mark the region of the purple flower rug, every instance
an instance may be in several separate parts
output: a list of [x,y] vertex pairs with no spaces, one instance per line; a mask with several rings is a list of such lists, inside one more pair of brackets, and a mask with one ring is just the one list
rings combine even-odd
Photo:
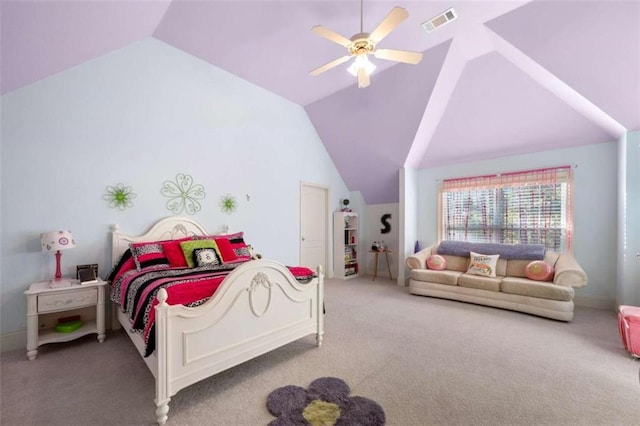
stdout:
[[307,389],[298,386],[290,385],[278,388],[271,392],[267,398],[267,407],[270,413],[278,417],[268,424],[274,426],[295,426],[299,425],[312,426],[345,426],[349,425],[370,426],[384,426],[386,420],[384,411],[375,401],[359,396],[349,397],[350,388],[343,380],[331,377],[323,377],[313,381]]

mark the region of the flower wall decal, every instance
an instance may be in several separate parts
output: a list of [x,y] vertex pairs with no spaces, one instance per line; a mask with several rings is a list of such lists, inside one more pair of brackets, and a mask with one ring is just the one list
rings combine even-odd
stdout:
[[119,182],[116,186],[106,186],[107,193],[103,195],[103,199],[109,201],[109,206],[112,208],[119,208],[120,210],[124,210],[129,207],[133,206],[132,200],[136,198],[136,194],[132,192],[132,188],[130,186],[126,186]]
[[196,200],[201,200],[205,198],[206,194],[203,185],[199,184],[194,184],[193,178],[189,175],[179,173],[176,177],[175,182],[171,181],[165,181],[161,190],[162,195],[171,198],[166,202],[166,207],[175,214],[185,212],[192,215],[201,210],[201,204]]
[[220,206],[222,211],[228,214],[234,213],[237,208],[238,204],[238,203],[236,199],[231,194],[227,194],[221,197]]

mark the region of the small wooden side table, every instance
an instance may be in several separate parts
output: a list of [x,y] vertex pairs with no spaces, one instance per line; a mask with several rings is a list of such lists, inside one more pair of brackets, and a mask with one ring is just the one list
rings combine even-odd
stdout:
[[[66,342],[91,333],[96,333],[98,341],[102,343],[105,338],[105,294],[106,282],[99,279],[96,283],[80,284],[78,280],[70,286],[58,288],[50,288],[48,281],[33,283],[25,292],[27,299],[27,356],[31,361],[36,358],[39,346],[50,343]],[[87,318],[82,318],[84,322],[83,326],[77,330],[69,333],[57,333],[54,328],[59,318],[81,312],[80,310],[86,311]]]
[[377,250],[369,250],[369,252],[374,253],[374,273],[372,281],[376,281],[375,280],[377,276],[378,268],[378,262],[379,254],[384,253],[385,255],[386,262],[390,280],[393,280],[391,272],[389,259],[387,254],[391,253],[391,250],[375,251]]

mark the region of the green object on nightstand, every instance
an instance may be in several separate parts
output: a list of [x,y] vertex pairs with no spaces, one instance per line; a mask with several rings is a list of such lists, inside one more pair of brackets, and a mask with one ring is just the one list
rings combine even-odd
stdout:
[[76,321],[72,321],[63,323],[56,325],[55,330],[60,333],[70,333],[82,327],[83,323],[81,320],[74,320]]

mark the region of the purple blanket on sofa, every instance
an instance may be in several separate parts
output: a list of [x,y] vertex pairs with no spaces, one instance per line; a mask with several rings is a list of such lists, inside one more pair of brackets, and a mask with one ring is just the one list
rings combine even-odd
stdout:
[[540,244],[511,244],[489,243],[477,243],[461,241],[444,240],[438,246],[437,253],[441,255],[452,255],[465,257],[469,257],[469,251],[482,254],[489,255],[499,254],[501,259],[539,260],[543,260],[545,255],[546,248]]

